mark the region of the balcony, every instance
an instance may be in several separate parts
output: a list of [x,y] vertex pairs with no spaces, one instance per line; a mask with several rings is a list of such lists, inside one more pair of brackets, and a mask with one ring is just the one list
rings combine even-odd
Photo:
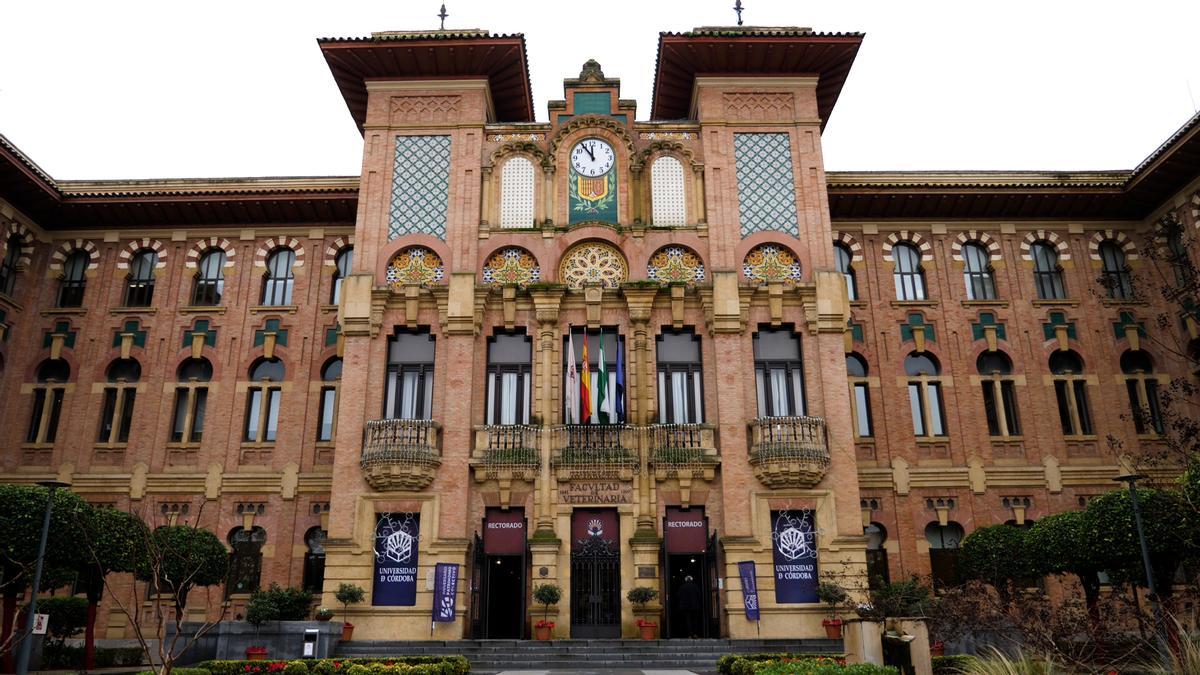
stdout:
[[822,480],[830,465],[830,457],[824,420],[816,417],[761,417],[750,422],[751,444],[749,461],[758,480],[767,487],[778,489],[785,488],[812,488]]
[[719,462],[715,445],[715,430],[712,425],[700,424],[657,424],[646,427],[647,445],[649,452],[649,465],[654,470],[656,479],[660,481],[675,477],[691,477],[712,480],[715,474],[715,468]]
[[475,427],[475,444],[471,462],[476,481],[497,480],[503,489],[514,481],[534,482],[541,464],[542,427],[526,425],[485,425]]
[[440,424],[431,420],[395,419],[370,420],[365,425],[363,446],[360,464],[367,482],[376,490],[381,492],[422,490],[431,484],[441,463],[439,451],[440,443]]
[[637,429],[629,425],[619,424],[590,425],[589,424],[555,426],[550,429],[553,454],[553,467],[559,480],[619,479],[628,481],[640,472],[640,458],[638,447]]

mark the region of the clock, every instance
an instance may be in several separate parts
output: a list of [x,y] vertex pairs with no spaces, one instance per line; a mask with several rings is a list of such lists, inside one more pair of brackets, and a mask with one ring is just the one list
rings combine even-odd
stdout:
[[608,173],[615,163],[615,154],[611,145],[603,140],[596,138],[591,138],[580,141],[572,149],[570,155],[571,164],[575,171],[581,176],[590,178],[602,176]]

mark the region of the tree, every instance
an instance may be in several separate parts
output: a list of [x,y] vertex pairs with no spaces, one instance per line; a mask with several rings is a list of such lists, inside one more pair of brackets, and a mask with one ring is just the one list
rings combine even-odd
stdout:
[[85,653],[84,666],[87,671],[95,668],[95,626],[97,609],[103,594],[105,577],[111,573],[132,573],[137,571],[145,554],[142,544],[147,541],[147,526],[138,516],[108,507],[86,509],[81,520],[81,530],[88,554],[80,559],[78,568],[79,580],[85,591],[88,600],[85,634]]
[[[1090,500],[1084,513],[1083,524],[1089,553],[1100,567],[1108,572],[1113,582],[1147,586],[1129,490],[1116,490]],[[1172,595],[1175,574],[1181,562],[1194,555],[1194,534],[1185,525],[1187,510],[1182,496],[1176,491],[1151,488],[1137,488],[1143,523],[1153,573],[1159,595],[1166,602]]]
[[349,623],[348,618],[348,605],[362,602],[365,596],[365,591],[359,585],[348,583],[341,583],[338,588],[335,594],[335,599],[343,605],[343,617],[344,623]]
[[1088,612],[1094,623],[1098,618],[1098,603],[1100,596],[1099,566],[1088,536],[1084,511],[1068,511],[1044,517],[1033,525],[1025,534],[1025,549],[1034,572],[1039,575],[1058,574],[1072,574],[1079,578]]
[[[8,648],[12,639],[18,600],[31,582],[38,551],[43,520],[49,492],[41,486],[0,484],[0,555],[0,572],[3,582],[3,617],[0,629],[0,650],[4,650],[4,665],[11,670],[12,652]],[[54,504],[47,543],[45,566],[49,569],[73,567],[78,557],[78,523],[86,505],[78,496],[67,490],[55,490]]]
[[1010,599],[1013,582],[1030,579],[1034,574],[1026,552],[1024,529],[1008,525],[994,525],[977,529],[963,540],[959,561],[960,570],[966,578],[981,580],[996,589],[1002,599]]

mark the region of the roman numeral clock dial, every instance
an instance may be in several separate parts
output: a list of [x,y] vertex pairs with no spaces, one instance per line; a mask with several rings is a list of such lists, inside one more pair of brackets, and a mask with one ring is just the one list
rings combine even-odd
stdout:
[[615,160],[615,154],[611,146],[605,141],[595,138],[582,140],[573,147],[570,156],[572,166],[580,176],[591,178],[605,175],[613,167]]

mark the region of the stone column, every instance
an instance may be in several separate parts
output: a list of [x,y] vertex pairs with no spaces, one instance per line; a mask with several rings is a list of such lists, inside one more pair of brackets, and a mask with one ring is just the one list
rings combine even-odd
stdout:
[[552,435],[547,428],[560,422],[561,416],[558,393],[560,372],[561,330],[559,323],[559,308],[564,292],[563,288],[538,288],[530,291],[538,327],[534,368],[534,389],[537,403],[535,408],[544,428],[541,443],[541,464],[535,488],[535,498],[538,506],[536,517],[536,532],[553,534],[554,524],[554,509],[552,489],[554,478],[551,471]]

